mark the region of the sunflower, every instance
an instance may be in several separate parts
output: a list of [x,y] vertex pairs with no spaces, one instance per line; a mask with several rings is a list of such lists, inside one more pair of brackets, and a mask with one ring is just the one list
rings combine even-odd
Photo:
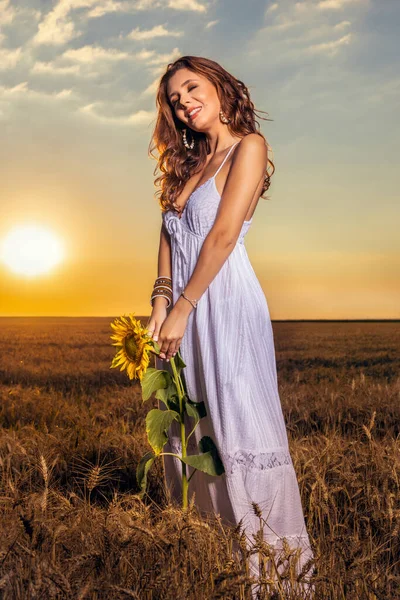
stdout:
[[136,319],[133,313],[116,319],[110,325],[114,329],[115,333],[109,337],[115,341],[112,345],[116,346],[120,348],[113,359],[110,368],[115,368],[122,364],[120,371],[126,368],[129,379],[137,379],[141,380],[148,367],[150,359],[149,352],[154,352],[154,342],[151,338],[147,329],[142,327],[140,321]]

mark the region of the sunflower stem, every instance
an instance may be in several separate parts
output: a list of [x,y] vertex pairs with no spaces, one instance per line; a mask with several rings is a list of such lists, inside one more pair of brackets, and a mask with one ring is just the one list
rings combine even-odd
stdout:
[[[180,418],[180,426],[182,449],[182,459],[186,457],[186,437],[185,426],[183,401],[184,393],[180,377],[177,371],[175,363],[174,357],[171,357],[170,361],[174,377],[174,381],[177,388],[179,400]],[[182,505],[184,510],[186,510],[188,505],[188,482],[186,468],[186,463],[182,461]]]

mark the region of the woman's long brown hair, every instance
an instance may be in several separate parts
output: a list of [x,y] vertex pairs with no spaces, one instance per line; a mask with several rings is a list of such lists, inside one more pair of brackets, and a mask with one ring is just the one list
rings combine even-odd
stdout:
[[[206,58],[193,56],[184,56],[167,65],[167,70],[161,77],[156,98],[158,113],[156,124],[149,147],[149,155],[158,161],[154,171],[155,176],[158,170],[162,172],[155,180],[155,185],[162,189],[156,191],[162,211],[174,209],[174,203],[193,174],[199,172],[206,162],[209,147],[206,135],[188,128],[188,141],[194,138],[194,147],[191,151],[183,145],[182,130],[187,126],[177,118],[168,97],[167,90],[168,81],[179,69],[186,68],[207,78],[216,88],[223,113],[232,121],[227,125],[232,135],[243,137],[250,133],[256,133],[263,137],[269,149],[267,141],[259,129],[259,124],[255,112],[264,112],[255,109],[248,90],[244,83],[229,73],[215,61]],[[270,187],[270,178],[275,170],[274,163],[268,158],[273,170],[269,175],[267,166],[261,197]],[[152,154],[156,148],[158,152],[158,158]]]

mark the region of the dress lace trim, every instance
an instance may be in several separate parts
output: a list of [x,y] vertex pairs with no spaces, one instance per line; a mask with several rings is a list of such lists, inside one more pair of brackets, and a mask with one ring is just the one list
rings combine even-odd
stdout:
[[269,469],[285,465],[289,465],[293,464],[289,450],[285,450],[260,453],[255,453],[251,451],[238,449],[235,453],[226,455],[225,458],[225,469],[230,473],[232,473],[239,469],[250,470],[262,470]]
[[[224,462],[225,471],[231,474],[239,469],[248,470],[264,470],[282,466],[293,464],[289,449],[284,449],[261,453],[256,453],[249,450],[238,449],[233,453],[222,455],[220,459]],[[169,440],[170,451],[181,455],[182,449],[181,440],[173,438]],[[199,454],[193,435],[189,440],[189,446],[187,450],[189,454]]]

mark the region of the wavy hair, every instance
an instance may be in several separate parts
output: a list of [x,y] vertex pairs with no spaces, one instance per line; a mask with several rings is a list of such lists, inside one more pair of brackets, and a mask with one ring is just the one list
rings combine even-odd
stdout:
[[[156,191],[162,211],[174,208],[173,204],[179,196],[190,177],[201,170],[206,161],[209,150],[208,140],[205,134],[190,129],[190,133],[196,143],[191,151],[183,145],[182,131],[187,126],[177,118],[167,93],[167,85],[170,78],[180,69],[186,68],[207,78],[216,88],[223,112],[231,121],[227,125],[232,135],[244,136],[250,133],[256,133],[263,137],[270,150],[268,142],[259,130],[259,124],[256,118],[256,112],[268,113],[255,109],[248,90],[244,83],[233,76],[215,61],[203,57],[191,56],[184,56],[167,65],[167,70],[161,77],[156,97],[156,105],[158,112],[156,123],[149,147],[149,155],[158,161],[153,173],[162,172],[155,180],[155,185],[162,189]],[[270,186],[270,178],[275,170],[274,164],[268,157],[268,161],[272,166],[272,172],[268,174],[268,163],[265,175],[261,198]],[[152,154],[157,148],[158,158]]]

